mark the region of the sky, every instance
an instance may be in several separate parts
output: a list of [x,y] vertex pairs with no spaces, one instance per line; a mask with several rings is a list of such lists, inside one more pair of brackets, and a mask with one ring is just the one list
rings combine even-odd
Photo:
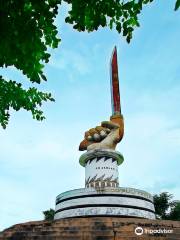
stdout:
[[[120,186],[137,188],[154,194],[166,191],[173,194],[176,200],[180,199],[180,190],[179,186],[180,176],[180,46],[179,42],[180,36],[180,11],[174,12],[174,1],[167,0],[165,5],[163,1],[156,1],[145,7],[140,17],[140,28],[136,29],[131,43],[127,44],[125,39],[115,31],[107,29],[100,29],[92,33],[79,33],[63,21],[68,8],[65,4],[60,8],[56,23],[62,41],[58,49],[52,51],[50,62],[46,65],[45,70],[48,81],[36,86],[41,90],[52,93],[56,101],[43,104],[46,121],[38,122],[32,119],[31,114],[23,110],[18,112],[12,111],[10,121],[6,130],[0,129],[0,231],[14,224],[43,219],[43,211],[55,207],[55,197],[62,192],[84,187],[85,170],[79,163],[79,158],[82,153],[78,151],[79,144],[87,130],[98,125],[103,121],[109,119],[111,114],[111,106],[109,65],[112,49],[116,44],[118,51],[118,58],[122,111],[125,121],[125,136],[117,148],[124,156],[124,162],[119,168],[119,176]],[[28,86],[28,81],[21,72],[12,67],[5,69],[1,69],[0,73],[7,79],[13,79]]]

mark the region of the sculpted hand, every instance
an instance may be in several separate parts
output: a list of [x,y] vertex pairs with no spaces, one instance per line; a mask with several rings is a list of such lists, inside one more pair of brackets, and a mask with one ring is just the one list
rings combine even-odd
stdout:
[[114,150],[118,142],[120,142],[123,137],[124,133],[124,125],[123,116],[121,115],[115,115],[110,118],[110,121],[104,121],[100,124],[102,125],[91,129],[86,132],[85,133],[84,139],[80,144],[79,149],[80,151],[87,150],[87,151],[95,149],[112,149]]

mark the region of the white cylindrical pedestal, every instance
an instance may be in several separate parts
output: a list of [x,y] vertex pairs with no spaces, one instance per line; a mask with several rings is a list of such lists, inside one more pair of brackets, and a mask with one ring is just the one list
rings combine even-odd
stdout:
[[93,187],[97,188],[112,187],[117,187],[119,186],[118,171],[118,165],[120,165],[123,161],[123,156],[118,152],[113,150],[99,149],[97,150],[93,150],[89,151],[81,156],[79,161],[81,165],[85,167],[85,187]]
[[136,189],[130,188],[126,188],[118,187],[119,183],[118,176],[118,167],[124,160],[122,155],[118,152],[113,150],[101,149],[92,150],[82,154],[79,160],[80,164],[85,168],[85,188],[81,189],[77,189],[70,191],[62,193],[56,197],[55,219],[77,217],[106,216],[133,217],[140,218],[155,219],[155,214],[153,201],[153,197],[148,193],[144,191]]

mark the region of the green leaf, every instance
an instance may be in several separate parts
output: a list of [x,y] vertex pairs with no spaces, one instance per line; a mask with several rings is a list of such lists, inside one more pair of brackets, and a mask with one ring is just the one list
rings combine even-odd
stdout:
[[175,11],[179,9],[180,5],[180,0],[177,0],[175,6],[175,10],[174,8]]
[[120,34],[121,30],[121,23],[119,22],[118,21],[116,25],[116,29]]
[[113,27],[113,21],[114,23],[113,19],[111,19],[109,25],[111,30]]
[[19,111],[20,109],[24,109],[31,112],[34,119],[41,121],[46,118],[43,116],[43,112],[38,107],[42,105],[43,101],[53,101],[52,95],[50,93],[46,93],[38,91],[36,88],[30,88],[27,90],[22,88],[21,84],[17,83],[16,82],[11,80],[9,81],[4,80],[1,75],[0,77],[0,100],[1,98],[0,105],[0,122],[1,126],[5,129],[8,123],[9,117],[10,117],[9,112],[10,109],[15,109],[13,110]]
[[129,10],[133,7],[134,3],[134,1],[130,1],[126,3],[125,3],[122,8],[128,10]]

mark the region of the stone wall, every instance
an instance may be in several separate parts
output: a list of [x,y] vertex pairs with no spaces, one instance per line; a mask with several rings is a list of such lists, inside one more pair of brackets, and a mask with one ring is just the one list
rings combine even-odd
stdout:
[[[130,218],[106,217],[92,217],[90,218],[80,218],[66,219],[56,220],[51,222],[43,221],[29,222],[15,225],[7,229],[0,233],[0,240],[180,240],[180,221],[170,221],[150,220]],[[135,229],[140,226],[143,229],[144,233],[139,236],[135,234]],[[157,233],[164,230],[168,231],[172,233]],[[152,232],[154,229],[156,232]]]

